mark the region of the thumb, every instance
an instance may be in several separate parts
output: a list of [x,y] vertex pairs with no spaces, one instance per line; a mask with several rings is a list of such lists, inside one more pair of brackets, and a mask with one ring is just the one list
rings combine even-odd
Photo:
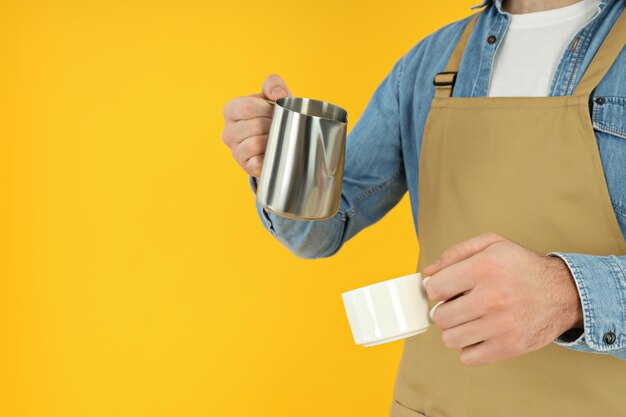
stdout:
[[272,74],[266,78],[263,84],[262,91],[263,96],[268,99],[276,101],[280,98],[285,97],[292,97],[292,95],[283,79],[277,74]]

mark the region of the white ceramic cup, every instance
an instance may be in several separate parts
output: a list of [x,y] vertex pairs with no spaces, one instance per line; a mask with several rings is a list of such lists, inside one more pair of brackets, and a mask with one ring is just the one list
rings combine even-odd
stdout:
[[415,273],[348,291],[342,294],[344,305],[355,343],[368,347],[409,337],[426,331],[432,322],[429,316],[429,308],[428,299],[421,282],[421,273]]

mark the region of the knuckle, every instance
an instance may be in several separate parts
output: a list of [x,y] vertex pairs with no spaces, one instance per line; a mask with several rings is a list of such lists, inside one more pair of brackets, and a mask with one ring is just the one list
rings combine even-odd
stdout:
[[221,139],[222,137],[222,142],[227,145],[229,146],[233,139],[233,136],[231,130],[227,128],[225,128],[222,132]]
[[224,119],[228,119],[229,117],[230,108],[232,104],[232,100],[230,100],[223,106],[222,113]]
[[237,148],[233,148],[232,150],[231,148],[231,153],[236,162],[240,165],[245,168],[244,165],[244,161],[240,154],[239,150]]
[[501,309],[505,309],[509,310],[517,305],[519,308],[519,303],[522,302],[520,294],[509,283],[505,282],[501,282],[492,284],[493,287],[494,297],[498,303],[498,305]]
[[496,294],[492,294],[489,301],[491,306],[494,311],[502,311],[506,309],[507,305],[507,301],[503,298],[499,292]]
[[477,272],[485,278],[489,276],[494,271],[497,266],[497,260],[491,252],[484,251],[477,254],[476,259],[475,268],[477,268]]
[[235,114],[235,109],[237,109],[240,105],[241,101],[243,97],[239,96],[234,98],[233,98],[227,102],[223,108],[223,115],[225,119],[226,120],[230,121],[234,121],[236,118],[234,112]]
[[507,307],[507,303],[501,295],[499,290],[495,288],[489,288],[485,293],[484,300],[484,304],[487,308],[489,312],[499,312],[503,310]]
[[490,231],[483,234],[484,239],[485,238],[492,239],[497,239],[501,237],[500,235],[494,232]]
[[251,128],[253,132],[252,133],[256,135],[262,135],[268,133],[267,130],[267,126],[266,119],[264,118],[255,118],[252,123]]
[[429,285],[426,286],[426,291],[428,296],[432,299],[438,301],[442,299],[442,293],[438,288],[438,286],[434,285],[429,282]]
[[249,101],[244,101],[240,103],[238,107],[239,113],[243,119],[249,119],[254,117],[255,113],[253,104]]
[[455,259],[459,258],[463,256],[463,249],[459,246],[461,245],[454,245],[445,250],[443,254],[442,253],[442,258],[447,259]]
[[481,297],[480,298],[481,301],[480,304],[482,310],[484,314],[490,314],[494,312],[493,300],[492,289],[488,287],[482,287],[476,292],[481,291],[476,295]]
[[255,164],[251,164],[249,161],[244,168],[245,170],[248,174],[253,176],[253,177],[257,175],[257,169],[258,169]]
[[483,251],[480,253],[481,257],[481,261],[489,266],[491,266],[496,259],[494,253],[491,251]]
[[243,167],[245,172],[249,175],[252,176],[257,176],[256,172],[251,169],[250,168],[246,166],[247,167]]
[[440,308],[436,310],[433,316],[433,320],[438,327],[444,329],[448,328],[449,326],[449,321],[445,313],[441,311],[440,312],[441,306]]
[[446,348],[453,348],[455,347],[454,342],[454,338],[451,331],[443,331],[441,334],[441,338],[442,342]]
[[463,365],[469,367],[475,366],[477,365],[476,361],[475,356],[463,350],[462,350],[460,354],[460,360],[462,364]]
[[260,173],[261,169],[261,158],[257,155],[258,156],[254,156],[248,160],[247,164],[247,168],[254,174],[251,175],[255,175]]
[[282,86],[284,84],[281,77],[277,74],[273,73],[267,76],[264,81],[263,86],[263,90],[266,94],[270,93],[272,89],[278,86]]
[[267,82],[272,84],[273,85],[281,85],[283,84],[283,80],[281,76],[275,73],[272,73],[268,75],[266,79]]
[[255,137],[256,138],[249,139],[250,143],[248,148],[248,152],[250,156],[251,157],[264,153],[265,149],[265,147],[261,140]]
[[253,150],[255,154],[264,154],[264,153],[266,149],[267,140],[263,140],[261,137],[254,142]]

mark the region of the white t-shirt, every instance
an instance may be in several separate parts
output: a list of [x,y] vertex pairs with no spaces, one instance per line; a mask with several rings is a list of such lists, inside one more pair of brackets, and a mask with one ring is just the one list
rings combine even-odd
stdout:
[[577,3],[557,9],[521,14],[510,14],[509,26],[495,55],[488,95],[492,97],[499,96],[548,96],[553,75],[566,47],[574,36],[590,19],[598,9],[599,0],[583,0]]

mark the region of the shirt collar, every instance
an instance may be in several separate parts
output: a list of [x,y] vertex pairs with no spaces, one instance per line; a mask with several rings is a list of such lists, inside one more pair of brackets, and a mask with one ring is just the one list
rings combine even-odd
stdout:
[[[478,4],[471,7],[469,8],[472,10],[480,8],[485,6],[491,3],[493,3],[499,12],[504,14],[506,13],[502,8],[502,4],[503,0],[483,0]],[[606,3],[611,0],[600,0],[600,3]]]
[[484,0],[480,2],[480,3],[470,7],[471,10],[477,9],[485,6],[493,2],[494,4],[498,9],[498,10],[502,12],[501,5],[502,7],[502,0]]

